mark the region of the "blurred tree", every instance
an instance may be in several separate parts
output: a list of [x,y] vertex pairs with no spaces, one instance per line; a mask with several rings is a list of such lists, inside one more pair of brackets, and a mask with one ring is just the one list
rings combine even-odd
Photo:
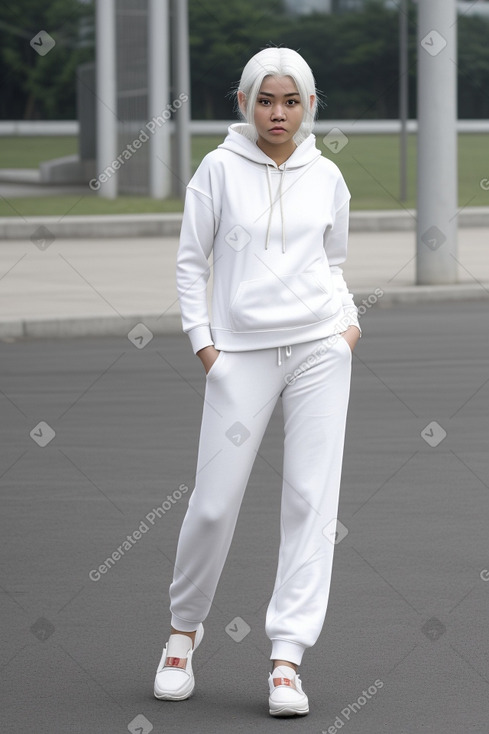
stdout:
[[[397,117],[398,111],[398,12],[384,7],[382,0],[369,0],[361,11],[353,13],[333,14],[316,13],[297,17],[284,14],[282,0],[215,0],[211,3],[200,0],[190,0],[191,63],[192,69],[192,116],[196,119],[229,118],[234,115],[229,101],[229,91],[239,79],[242,68],[250,56],[268,44],[287,46],[299,51],[312,67],[323,100],[327,105],[327,117]],[[411,8],[411,47],[416,45],[415,11]],[[415,59],[414,55],[411,73],[415,84]]]
[[233,116],[233,104],[230,100],[229,91],[239,80],[242,69],[248,59],[267,44],[280,45],[282,23],[291,23],[284,15],[282,0],[189,0],[189,18],[192,83],[192,116],[196,119],[228,119]]
[[[192,95],[192,118],[197,119],[229,119],[234,117],[231,91],[237,84],[244,64],[256,52],[268,45],[288,46],[299,51],[311,66],[326,106],[320,113],[321,118],[396,118],[398,113],[398,11],[384,6],[383,0],[368,0],[362,10],[337,14],[287,15],[282,0],[189,0]],[[0,11],[0,66],[2,73],[0,103],[0,119],[72,119],[76,117],[76,66],[94,58],[94,0],[3,0]],[[461,15],[459,19],[459,116],[463,118],[489,118],[489,20],[483,17],[468,17]],[[416,5],[410,0],[409,6],[410,84],[410,117],[416,117]],[[57,44],[46,56],[40,56],[29,44],[42,30],[48,31]]]
[[[398,31],[398,13],[394,11],[386,11],[379,3],[369,3],[362,12],[340,14],[336,17],[338,25],[334,40],[334,48],[336,61],[333,80],[334,86],[329,95],[332,109],[328,109],[328,115],[336,117],[335,109],[343,108],[341,116],[350,117],[356,116],[381,118],[396,117],[398,108],[398,76],[399,72],[398,57],[399,40]],[[350,93],[354,88],[355,96]]]
[[460,16],[458,24],[458,95],[459,117],[468,119],[489,118],[489,20],[485,18]]
[[[0,45],[0,62],[3,72],[0,100],[0,119],[67,119],[76,117],[76,67],[80,63],[94,58],[93,36],[94,0],[43,0],[9,0],[2,3],[0,22],[2,41]],[[57,44],[43,57],[30,45],[31,39],[37,36],[40,31],[46,31]]]
[[[322,98],[326,105],[320,116],[331,118],[396,118],[398,114],[398,77],[399,69],[398,46],[398,10],[385,5],[383,0],[368,0],[360,11],[337,14],[315,14],[291,17],[283,12],[283,3],[266,0],[190,0],[190,15],[192,83],[192,114],[194,119],[228,119],[234,115],[228,92],[239,79],[243,65],[249,57],[268,44],[287,46],[298,50],[312,67]],[[489,19],[468,17],[461,15],[459,19],[459,117],[489,118]],[[409,0],[409,61],[410,117],[416,118],[417,7]]]

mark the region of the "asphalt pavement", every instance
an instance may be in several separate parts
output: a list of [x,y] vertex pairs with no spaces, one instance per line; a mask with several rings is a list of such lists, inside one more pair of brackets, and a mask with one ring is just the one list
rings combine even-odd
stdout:
[[[268,641],[264,632],[265,611],[272,590],[277,561],[283,428],[280,402],[276,407],[254,466],[229,557],[195,659],[197,687],[192,699],[179,703],[159,702],[152,697],[153,676],[169,631],[168,592],[177,537],[193,482],[205,380],[202,366],[182,334],[155,335],[151,340],[132,343],[126,335],[56,339],[6,338],[0,342],[0,384],[1,428],[0,491],[2,500],[0,586],[2,594],[1,709],[4,730],[19,732],[209,734],[236,732],[306,732],[310,734],[418,734],[487,734],[489,717],[488,596],[489,592],[488,511],[489,318],[487,301],[458,301],[418,304],[371,305],[363,317],[364,335],[355,352],[339,516],[343,533],[336,549],[330,601],[324,629],[316,646],[305,654],[300,673],[312,712],[302,719],[273,720],[267,710]],[[104,562],[122,547],[110,565]]]

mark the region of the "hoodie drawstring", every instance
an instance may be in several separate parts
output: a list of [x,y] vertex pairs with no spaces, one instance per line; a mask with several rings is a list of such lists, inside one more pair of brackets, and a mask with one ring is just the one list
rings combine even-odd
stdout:
[[271,220],[273,211],[272,195],[270,178],[269,165],[266,165],[267,179],[269,194],[270,203],[271,205],[269,211],[269,216],[267,228],[267,232],[265,245],[265,249],[268,249],[268,246],[270,235]]
[[[275,202],[272,197],[271,180],[270,176],[269,163],[266,164],[267,180],[269,193],[270,203],[269,216],[267,228],[267,232],[265,246],[267,250],[270,238],[271,224],[273,213],[273,209]],[[285,163],[281,173],[278,195],[280,202],[280,208],[282,228],[282,251],[284,254],[286,250],[285,241],[285,227],[283,207],[282,196],[282,186],[286,171],[286,165]]]
[[[277,357],[277,365],[280,367],[282,363],[281,358],[281,351],[282,347],[277,347],[278,352]],[[288,358],[291,356],[292,350],[291,346],[286,346],[285,349],[286,358]]]
[[283,170],[280,180],[279,192],[280,206],[281,215],[282,229],[282,252],[285,253],[285,225],[283,208],[282,191],[282,185],[285,177],[286,167],[285,163]]

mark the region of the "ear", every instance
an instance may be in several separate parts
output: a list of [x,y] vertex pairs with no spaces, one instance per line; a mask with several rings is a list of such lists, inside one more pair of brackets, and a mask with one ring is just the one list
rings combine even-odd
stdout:
[[246,96],[243,91],[238,91],[237,94],[238,104],[241,111],[244,115],[246,112]]
[[311,94],[309,99],[310,103],[310,111],[312,111],[314,103],[316,98],[315,95]]

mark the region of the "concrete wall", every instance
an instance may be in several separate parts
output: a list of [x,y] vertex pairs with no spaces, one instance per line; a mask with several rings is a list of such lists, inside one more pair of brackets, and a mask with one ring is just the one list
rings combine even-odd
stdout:
[[[79,126],[77,121],[0,121],[0,136],[35,136],[78,135]],[[318,135],[326,135],[333,127],[338,127],[345,134],[400,134],[400,121],[394,120],[367,120],[363,121],[345,120],[324,120],[316,122],[314,133]],[[238,120],[219,121],[195,120],[190,123],[191,133],[195,135],[221,135],[226,133],[228,126]],[[459,120],[457,127],[459,133],[489,133],[489,120]],[[408,124],[408,132],[417,132],[417,120],[410,120]],[[141,121],[140,127],[135,123],[134,131],[137,132],[147,121]],[[170,129],[173,129],[173,123],[169,122]]]

